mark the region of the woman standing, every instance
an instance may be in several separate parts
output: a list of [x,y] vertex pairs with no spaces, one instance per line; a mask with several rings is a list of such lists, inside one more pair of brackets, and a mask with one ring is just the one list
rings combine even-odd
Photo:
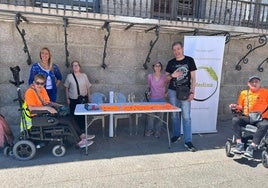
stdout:
[[34,63],[31,68],[28,83],[29,85],[33,84],[34,78],[34,76],[38,74],[42,74],[44,75],[46,79],[45,88],[48,94],[50,99],[52,102],[56,102],[57,94],[57,88],[59,85],[62,79],[62,75],[57,65],[53,64],[52,60],[52,56],[50,50],[46,47],[45,47],[41,49],[40,53],[39,57],[40,55],[41,62],[39,63]]
[[[74,111],[77,104],[81,104],[81,101],[79,101],[78,97],[80,94],[80,96],[84,98],[84,103],[86,103],[90,101],[90,91],[91,83],[90,83],[86,74],[81,72],[81,67],[79,61],[73,61],[71,64],[73,73],[68,74],[66,79],[64,85],[66,89],[65,90],[67,103],[69,106],[71,115],[74,115]],[[85,127],[85,121],[84,116],[79,116],[75,115],[74,118],[82,131]],[[79,94],[78,93],[78,88],[79,90]],[[77,79],[77,84],[76,82]]]
[[[150,92],[149,93],[149,102],[165,102],[165,98],[167,94],[165,91],[166,91],[166,87],[167,83],[165,74],[164,74],[161,72],[163,68],[162,64],[161,62],[157,62],[153,64],[153,67],[154,73],[148,75],[148,87]],[[146,136],[150,136],[154,134],[155,137],[158,138],[160,137],[160,133],[162,122],[160,121],[155,122],[155,128],[154,125],[154,120],[155,118],[149,115],[148,118],[148,125],[147,129],[145,133]],[[159,116],[162,120],[163,116],[163,113],[156,113],[155,115]]]

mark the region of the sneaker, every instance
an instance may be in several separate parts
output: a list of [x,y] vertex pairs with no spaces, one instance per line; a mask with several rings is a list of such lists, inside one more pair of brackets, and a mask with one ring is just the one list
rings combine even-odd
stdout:
[[253,157],[254,146],[250,145],[249,145],[246,150],[244,154],[246,157],[254,158]]
[[[87,140],[91,140],[95,138],[95,135],[87,135]],[[86,139],[86,137],[85,133],[82,133],[80,136],[81,139]]]
[[196,150],[197,149],[193,146],[192,142],[187,142],[183,145],[190,151],[195,152]]
[[174,143],[179,142],[181,139],[182,138],[178,136],[174,136],[171,138],[171,142]]
[[145,133],[146,136],[150,136],[154,134],[153,130],[147,130]]
[[157,130],[154,134],[155,139],[156,138],[160,138],[160,134]]
[[94,142],[90,140],[88,140],[82,139],[78,144],[78,145],[80,148],[84,148],[93,144]]
[[237,154],[241,154],[245,152],[244,149],[244,143],[237,143],[236,147],[233,149],[233,152]]

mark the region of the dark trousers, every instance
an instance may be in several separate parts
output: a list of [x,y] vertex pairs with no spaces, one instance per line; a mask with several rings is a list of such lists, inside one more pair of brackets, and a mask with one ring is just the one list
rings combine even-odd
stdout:
[[75,108],[77,104],[80,104],[77,99],[70,99],[70,106],[69,104],[70,112],[71,116],[73,117],[78,126],[83,133],[85,130],[85,116],[81,115],[74,115]]
[[[241,127],[245,127],[247,124],[251,124],[249,122],[249,117],[247,116],[236,116],[234,117],[233,117],[232,121],[234,132],[236,139],[241,139],[242,134],[241,133]],[[256,133],[253,136],[253,143],[256,143],[254,144],[259,145],[261,140],[265,135],[267,133],[268,127],[268,119],[263,119],[263,120],[259,122],[254,125],[255,126],[258,128]]]
[[58,119],[60,124],[67,125],[68,125],[68,128],[70,129],[70,133],[71,132],[73,137],[76,142],[80,141],[80,136],[82,133],[80,129],[74,120],[72,116],[66,116],[64,117],[60,117],[56,118]]

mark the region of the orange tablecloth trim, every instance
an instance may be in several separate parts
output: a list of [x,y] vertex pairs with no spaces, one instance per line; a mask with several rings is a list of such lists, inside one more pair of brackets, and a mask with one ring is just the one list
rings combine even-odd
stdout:
[[143,111],[158,110],[175,109],[177,108],[175,107],[170,104],[137,104],[133,105],[129,104],[131,105],[123,105],[119,106],[115,105],[101,105],[100,108],[103,111]]

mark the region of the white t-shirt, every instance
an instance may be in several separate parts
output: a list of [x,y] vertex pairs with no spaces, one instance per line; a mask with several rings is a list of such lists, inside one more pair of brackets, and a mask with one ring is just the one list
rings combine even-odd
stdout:
[[50,75],[48,75],[46,79],[46,89],[49,89],[47,90],[52,89],[52,81]]

